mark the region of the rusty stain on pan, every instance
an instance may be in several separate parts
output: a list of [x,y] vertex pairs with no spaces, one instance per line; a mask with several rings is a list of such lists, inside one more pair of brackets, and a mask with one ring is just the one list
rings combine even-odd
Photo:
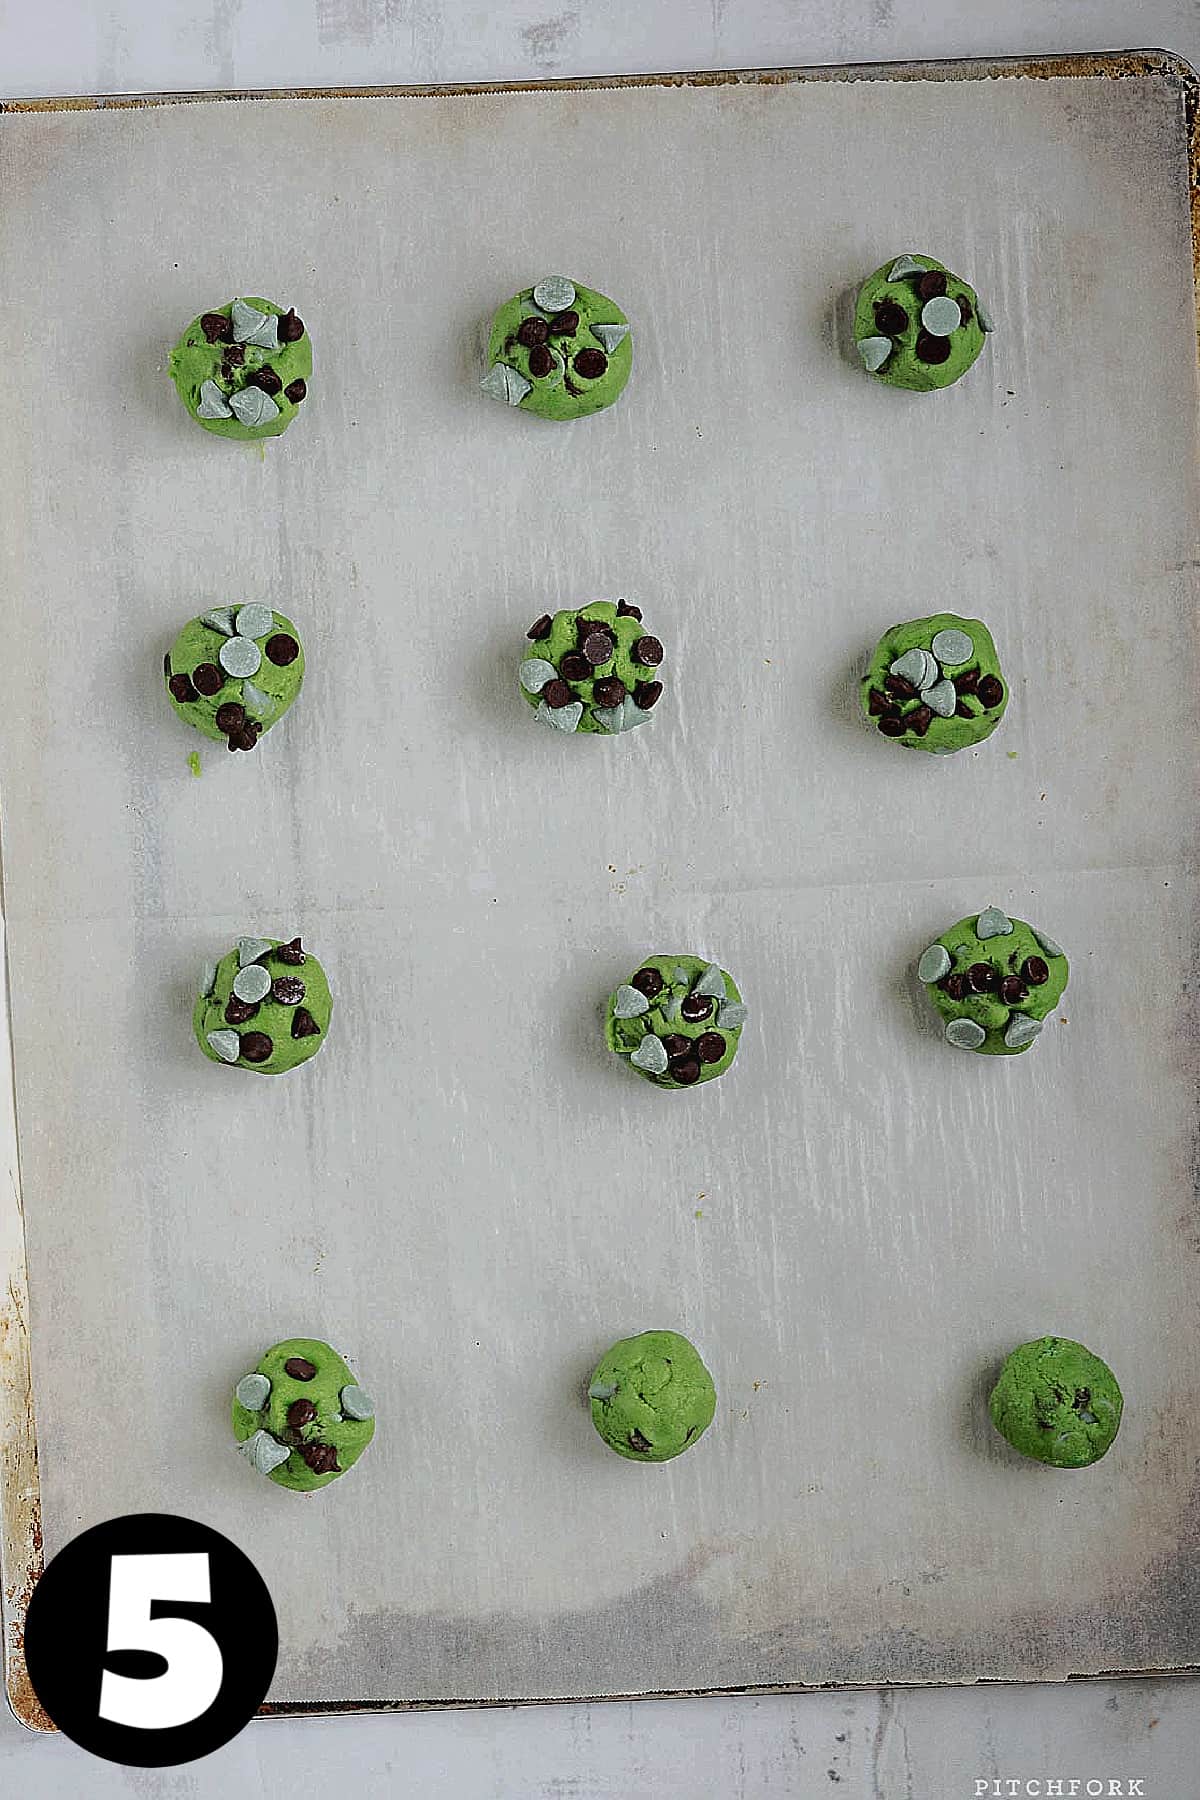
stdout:
[[[1151,49],[1033,57],[852,65],[831,67],[705,71],[491,83],[356,87],[304,87],[0,100],[0,114],[130,109],[243,100],[395,98],[410,99],[655,87],[777,86],[808,82],[1159,78],[1175,85],[1180,97],[1187,148],[1194,273],[1200,287],[1200,76],[1185,59],[1169,51]],[[20,1189],[14,1176],[16,1231],[7,1249],[7,1271],[0,1270],[0,1459],[0,1566],[5,1678],[9,1701],[18,1719],[32,1730],[55,1730],[30,1686],[23,1655],[24,1622],[30,1596],[44,1566],[36,1429],[30,1369],[27,1280]],[[471,1708],[519,1703],[509,1699],[413,1701],[374,1699],[357,1701],[269,1702],[259,1710],[263,1718]],[[671,1690],[674,1695],[800,1692],[808,1683]],[[1070,1680],[1189,1673],[1184,1668],[1107,1671]],[[815,1685],[848,1688],[878,1685],[852,1681]],[[564,1695],[523,1704],[548,1704],[574,1697]],[[625,1698],[667,1697],[632,1693]]]

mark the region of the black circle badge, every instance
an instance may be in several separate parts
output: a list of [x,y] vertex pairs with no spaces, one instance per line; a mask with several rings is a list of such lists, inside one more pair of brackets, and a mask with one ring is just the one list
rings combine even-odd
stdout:
[[31,1683],[46,1712],[61,1731],[86,1751],[114,1762],[147,1767],[173,1766],[211,1753],[238,1734],[260,1706],[273,1676],[278,1652],[278,1628],[270,1593],[255,1567],[239,1548],[212,1528],[182,1517],[150,1513],[109,1520],[79,1535],[53,1558],[34,1589],[27,1612],[24,1651]]

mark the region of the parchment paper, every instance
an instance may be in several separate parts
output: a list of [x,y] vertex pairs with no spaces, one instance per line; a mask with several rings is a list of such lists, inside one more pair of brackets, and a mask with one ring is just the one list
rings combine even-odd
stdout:
[[[658,88],[483,97],[231,102],[0,120],[0,367],[4,368],[0,799],[47,1553],[99,1518],[161,1507],[211,1522],[247,1548],[275,1593],[283,1639],[274,1702],[486,1700],[806,1682],[1042,1677],[1189,1662],[1197,1653],[1194,1123],[1195,341],[1182,93],[1171,77]],[[615,296],[635,321],[635,376],[616,410],[557,429],[477,396],[481,327],[510,291],[560,269]],[[947,606],[991,622],[1014,694],[1001,734],[948,761],[900,753],[856,717],[856,668],[886,625]],[[307,1500],[255,1479],[230,1445],[228,1392],[272,1340],[298,1332],[331,1338],[379,1400],[376,1444],[347,1479]],[[1074,957],[1062,1013],[1030,1055],[1005,1063],[950,1052],[911,972],[931,936],[991,901],[1044,925]],[[304,418],[264,450],[209,439],[188,420],[165,375],[166,350],[196,311],[247,290],[295,304],[313,332],[316,369]],[[550,739],[514,690],[525,626],[545,609],[623,594],[667,645],[669,691],[651,727],[617,741]],[[163,700],[160,661],[181,619],[219,601],[265,599],[299,622],[310,662],[303,700],[252,757],[202,746]],[[188,1023],[198,970],[242,931],[303,935],[331,973],[338,1011],[322,1056],[278,1082],[205,1063]],[[754,1008],[736,1068],[710,1089],[667,1095],[633,1079],[602,1047],[602,997],[652,949],[719,958]],[[930,250],[975,281],[1001,326],[971,377],[931,398],[888,391],[853,366],[845,295],[901,249]],[[1007,1349],[1045,1331],[1078,1337],[1112,1362],[1127,1395],[1126,1425],[1106,1461],[1084,1474],[1021,1463],[989,1428],[983,1397]],[[580,1389],[609,1340],[663,1324],[695,1338],[719,1384],[717,1424],[693,1454],[649,1470],[611,1457],[591,1430]]]

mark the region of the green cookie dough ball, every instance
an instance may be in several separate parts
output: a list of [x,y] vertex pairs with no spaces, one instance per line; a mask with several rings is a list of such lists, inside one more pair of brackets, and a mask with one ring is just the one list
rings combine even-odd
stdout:
[[610,299],[563,276],[550,276],[506,302],[493,317],[487,354],[488,370],[480,386],[487,395],[548,420],[570,420],[605,409],[616,401],[629,379],[632,360],[631,328],[625,314]]
[[651,956],[608,998],[604,1034],[608,1048],[626,1059],[639,1075],[663,1088],[675,1089],[707,1082],[723,1074],[735,1058],[748,1011],[731,976],[718,966],[692,954]]
[[1006,1358],[988,1404],[993,1425],[1017,1451],[1028,1457],[1062,1468],[1083,1468],[1101,1459],[1117,1436],[1124,1402],[1117,1380],[1106,1364],[1082,1345],[1069,1339],[1048,1336],[1022,1344]]
[[696,1349],[687,1339],[672,1331],[650,1331],[616,1342],[597,1365],[588,1389],[593,1424],[605,1443],[621,1456],[644,1462],[663,1462],[676,1457],[695,1443],[712,1422],[717,1402],[713,1380]]
[[285,311],[271,301],[255,297],[235,300],[194,319],[169,355],[169,373],[191,417],[206,430],[231,439],[252,440],[277,436],[287,429],[305,399],[312,372],[312,341],[293,307]]
[[984,742],[995,730],[1006,712],[1009,696],[992,637],[983,622],[943,612],[928,618],[894,626],[880,639],[860,688],[864,714],[884,735],[905,746],[943,755]]
[[520,689],[539,719],[564,732],[618,734],[645,723],[662,694],[661,666],[664,653],[662,643],[643,628],[641,609],[621,602],[595,601],[578,610],[567,610],[539,618],[526,634],[531,646],[518,671]]
[[254,1470],[279,1485],[302,1493],[327,1486],[356,1462],[375,1435],[374,1404],[343,1359],[324,1341],[296,1338],[273,1345],[253,1371],[238,1381],[232,1407],[233,1430],[241,1451]]
[[931,256],[904,254],[875,271],[861,287],[855,312],[854,335],[865,369],[885,383],[914,391],[942,389],[957,381],[977,359],[993,326],[972,287]]
[[207,968],[193,1013],[193,1026],[200,1048],[210,1060],[232,1064],[265,1074],[281,1074],[312,1058],[322,1046],[329,1027],[333,1004],[327,980],[317,959],[303,950],[299,936],[289,942],[245,937],[218,963]]
[[1020,920],[1011,919],[995,906],[962,920],[929,945],[918,960],[917,973],[939,1014],[946,1020],[945,1037],[952,1046],[987,1055],[1015,1055],[1027,1050],[1062,997],[1069,977],[1068,959],[1059,945],[1045,933]]
[[260,735],[277,723],[299,694],[304,676],[304,656],[296,629],[286,617],[261,604],[253,603],[216,608],[184,625],[163,663],[168,696],[178,716],[213,740],[226,742],[231,751],[254,749]]

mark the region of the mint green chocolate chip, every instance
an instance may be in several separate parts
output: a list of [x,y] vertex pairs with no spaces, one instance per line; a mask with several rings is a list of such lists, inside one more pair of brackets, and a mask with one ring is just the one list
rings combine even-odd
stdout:
[[1066,956],[1066,952],[1056,941],[1047,934],[1035,927],[1031,927],[1034,936],[1040,946],[1047,955],[1054,957]]
[[725,1000],[719,1005],[716,1024],[719,1028],[731,1030],[740,1029],[744,1023],[748,1014],[748,1008],[744,1003]]
[[952,968],[952,957],[943,945],[935,942],[924,951],[917,965],[918,978],[924,983],[931,984],[940,981]]
[[199,401],[196,408],[198,417],[212,419],[225,419],[233,417],[233,412],[227,396],[214,380],[210,378],[201,382]]
[[537,718],[550,724],[561,731],[570,733],[575,731],[582,716],[583,706],[581,701],[576,700],[564,706],[551,709],[544,701],[540,702],[535,714]]
[[974,643],[968,634],[956,628],[948,628],[940,631],[932,638],[931,652],[939,663],[948,667],[955,667],[969,662],[974,654]]
[[573,306],[576,298],[575,284],[568,278],[560,275],[543,278],[532,290],[533,303],[543,311],[553,314],[564,311]]
[[237,998],[247,1004],[259,1004],[271,990],[272,979],[267,969],[261,963],[255,962],[239,970],[233,980],[232,991]]
[[680,986],[687,990],[690,986],[690,974],[682,965],[676,965],[672,972],[672,985]]
[[275,710],[276,702],[247,678],[242,684],[241,699],[245,709],[255,717],[264,720]]
[[341,1390],[340,1403],[343,1414],[353,1420],[364,1421],[375,1417],[375,1405],[370,1395],[357,1384],[349,1384]]
[[258,386],[248,386],[229,395],[229,404],[231,411],[244,426],[253,428],[269,423],[278,417],[280,409],[273,398]]
[[947,294],[931,297],[924,305],[921,314],[921,324],[930,335],[947,338],[962,323],[962,315],[957,301]]
[[480,388],[487,396],[512,406],[518,406],[531,389],[532,385],[517,369],[497,361],[480,381]]
[[238,939],[237,944],[239,967],[244,968],[270,952],[274,947],[271,941],[253,937],[243,937]]
[[198,995],[203,999],[211,993],[215,984],[217,973],[217,967],[216,962],[205,963]]
[[926,272],[927,265],[907,253],[897,258],[888,271],[887,280],[894,281],[911,274],[922,274]]
[[914,647],[895,659],[889,667],[889,673],[908,681],[919,690],[929,687],[939,679],[940,673],[935,658],[926,649]]
[[234,342],[241,344],[251,344],[261,348],[279,349],[277,315],[264,313],[241,299],[234,299],[231,309],[231,323]]
[[986,1040],[986,1031],[974,1020],[967,1018],[957,1018],[949,1021],[945,1029],[946,1040],[955,1047],[970,1050],[977,1050]]
[[619,1390],[615,1384],[594,1381],[587,1389],[587,1397],[591,1400],[603,1402],[613,1398]]
[[922,703],[930,708],[933,713],[942,718],[949,718],[954,715],[958,698],[956,689],[951,681],[944,679],[921,691],[920,698]]
[[985,941],[993,938],[1012,934],[1014,928],[1012,920],[997,907],[990,906],[979,915],[976,925],[976,934],[979,939]]
[[246,638],[255,639],[265,636],[273,631],[275,623],[273,610],[256,602],[241,606],[236,615],[236,629],[238,634]]
[[218,653],[218,660],[227,674],[235,678],[253,677],[261,665],[262,653],[252,639],[235,635],[222,644]]
[[647,1012],[650,1007],[650,1001],[645,994],[628,984],[622,984],[615,992],[613,1004],[614,1016],[618,1018],[631,1018]]
[[261,1411],[265,1406],[271,1392],[271,1382],[267,1376],[257,1371],[243,1377],[238,1383],[235,1389],[235,1395],[240,1405],[250,1412]]
[[212,609],[201,616],[201,622],[227,636],[235,636],[235,628],[233,618],[233,607],[226,606]]
[[666,1071],[668,1064],[668,1055],[662,1042],[656,1035],[647,1033],[632,1053],[630,1060],[634,1065],[650,1074],[660,1074]]
[[631,330],[629,323],[615,324],[601,324],[593,323],[590,327],[591,334],[600,342],[607,355],[611,356]]
[[527,692],[534,694],[540,693],[547,683],[557,677],[557,671],[552,663],[542,658],[532,657],[524,660],[520,665],[518,673],[520,685]]
[[267,1476],[289,1458],[290,1450],[265,1430],[259,1429],[237,1447],[256,1472]]
[[894,344],[890,338],[878,335],[856,340],[856,346],[865,368],[870,372],[878,372],[893,352]]
[[697,995],[720,999],[724,999],[726,990],[724,978],[721,969],[714,963],[710,963],[694,984],[692,992]]
[[206,1033],[206,1040],[210,1047],[221,1060],[230,1064],[236,1063],[240,1056],[240,1040],[237,1033],[230,1029],[217,1029]]
[[1012,1014],[1004,1035],[1005,1044],[1010,1048],[1021,1048],[1030,1043],[1043,1030],[1043,1022],[1023,1013]]
[[986,334],[994,333],[996,328],[992,317],[977,299],[976,304],[976,314],[981,330]]

